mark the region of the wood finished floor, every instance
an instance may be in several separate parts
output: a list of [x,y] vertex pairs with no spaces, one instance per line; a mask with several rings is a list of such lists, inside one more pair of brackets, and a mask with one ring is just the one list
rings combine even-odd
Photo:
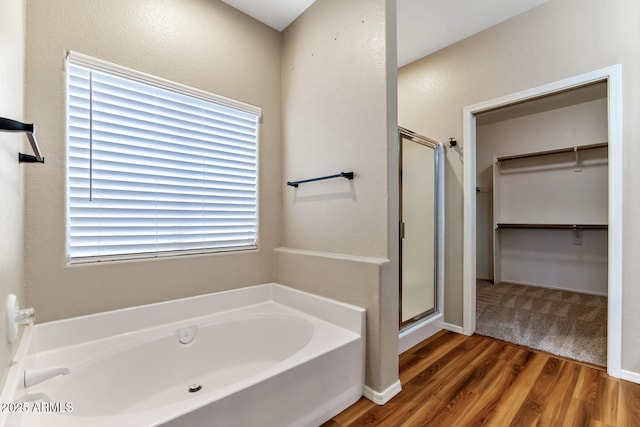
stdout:
[[487,337],[475,335],[470,337],[446,331],[442,331],[400,355],[400,378],[403,390],[385,405],[379,406],[363,398],[327,422],[321,427],[384,426],[437,426],[441,427],[490,426],[540,426],[613,427],[640,426],[640,385],[609,377],[604,370]]

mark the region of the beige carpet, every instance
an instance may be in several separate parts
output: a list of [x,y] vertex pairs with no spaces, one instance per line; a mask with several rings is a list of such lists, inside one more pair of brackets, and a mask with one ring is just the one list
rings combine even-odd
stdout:
[[606,366],[607,328],[607,297],[505,283],[494,284],[483,280],[477,280],[477,328],[476,333],[500,339],[583,362]]

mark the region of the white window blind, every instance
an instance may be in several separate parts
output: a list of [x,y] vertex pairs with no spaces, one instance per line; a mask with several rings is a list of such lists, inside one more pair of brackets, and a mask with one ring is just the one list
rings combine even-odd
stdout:
[[257,155],[260,110],[255,107],[173,83],[70,52],[67,62],[68,94],[68,261],[80,262],[255,248],[257,236]]

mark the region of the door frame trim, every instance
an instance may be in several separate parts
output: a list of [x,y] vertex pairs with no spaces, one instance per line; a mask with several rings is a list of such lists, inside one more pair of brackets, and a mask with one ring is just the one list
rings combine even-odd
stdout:
[[608,230],[608,293],[607,372],[611,377],[621,378],[622,340],[622,194],[623,177],[622,144],[622,66],[617,64],[523,91],[468,106],[463,109],[464,172],[463,185],[464,196],[463,235],[463,334],[472,335],[476,329],[476,127],[476,115],[482,112],[526,101],[594,83],[606,81],[608,88],[607,102],[608,108]]

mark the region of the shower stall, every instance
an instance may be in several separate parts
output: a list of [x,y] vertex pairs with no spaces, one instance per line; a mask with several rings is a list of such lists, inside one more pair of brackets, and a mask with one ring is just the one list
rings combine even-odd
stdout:
[[400,301],[399,324],[401,336],[436,317],[442,325],[443,277],[443,241],[444,219],[443,214],[444,200],[443,145],[437,142],[404,128],[399,127],[399,176],[400,222],[399,226],[400,250]]

